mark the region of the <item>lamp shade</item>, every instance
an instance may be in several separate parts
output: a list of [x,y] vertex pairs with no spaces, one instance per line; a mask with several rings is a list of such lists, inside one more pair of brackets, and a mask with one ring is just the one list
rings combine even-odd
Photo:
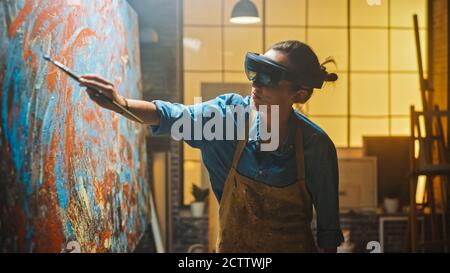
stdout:
[[262,20],[259,16],[257,8],[254,3],[253,3],[249,0],[240,0],[233,8],[230,20],[231,23],[240,24],[253,24],[258,23]]

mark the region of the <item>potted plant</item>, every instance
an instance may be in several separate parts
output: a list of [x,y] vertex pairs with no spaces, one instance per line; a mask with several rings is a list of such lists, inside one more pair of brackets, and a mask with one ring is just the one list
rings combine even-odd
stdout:
[[193,183],[192,194],[195,200],[190,204],[191,212],[193,217],[201,217],[203,214],[205,206],[205,201],[208,196],[209,192],[209,189],[203,189],[198,186],[194,184]]
[[398,212],[400,203],[400,199],[399,198],[400,194],[399,185],[397,184],[390,183],[386,189],[386,193],[384,199],[384,208],[386,213],[389,214],[394,214]]

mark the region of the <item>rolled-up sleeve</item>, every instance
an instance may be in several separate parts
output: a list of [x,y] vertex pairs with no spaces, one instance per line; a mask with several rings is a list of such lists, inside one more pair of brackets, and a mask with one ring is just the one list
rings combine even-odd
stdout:
[[169,135],[170,133],[171,127],[174,122],[181,117],[183,113],[183,109],[187,110],[185,105],[180,104],[176,103],[172,103],[160,100],[154,100],[153,102],[156,106],[156,108],[160,118],[160,125],[152,125],[150,126],[152,134],[160,136],[161,135]]
[[310,167],[310,180],[309,186],[316,212],[317,220],[317,242],[320,248],[333,248],[339,246],[344,240],[340,226],[339,203],[339,176],[337,155],[335,147],[332,141],[326,136],[317,136],[317,140],[314,146],[314,150],[312,163]]
[[157,111],[160,117],[160,125],[152,125],[150,126],[152,134],[156,136],[167,135],[171,135],[172,126],[175,122],[184,117],[188,117],[191,127],[190,129],[192,133],[189,139],[183,139],[187,144],[194,148],[200,148],[203,142],[200,140],[194,140],[193,131],[193,124],[196,120],[200,120],[202,123],[202,112],[205,107],[211,106],[211,102],[206,102],[198,104],[187,106],[183,104],[179,103],[173,103],[165,101],[159,100],[154,100],[153,102],[156,106]]
[[[172,127],[179,119],[187,117],[191,128],[189,128],[191,133],[189,139],[183,139],[186,143],[195,148],[199,148],[207,142],[202,138],[197,140],[194,136],[196,127],[194,123],[199,122],[201,129],[209,119],[216,115],[220,115],[220,118],[225,118],[227,105],[238,104],[242,104],[242,97],[235,94],[230,93],[219,96],[214,99],[193,105],[186,106],[186,105],[179,103],[175,103],[159,100],[154,100],[153,102],[156,106],[157,111],[160,117],[160,125],[151,125],[150,128],[153,135],[171,135],[172,131]],[[208,117],[207,113],[214,113]],[[184,131],[187,128],[183,128]]]

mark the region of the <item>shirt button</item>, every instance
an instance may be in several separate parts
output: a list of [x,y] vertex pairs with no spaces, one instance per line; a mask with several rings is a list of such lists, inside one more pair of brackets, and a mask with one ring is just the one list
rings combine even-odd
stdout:
[[260,176],[261,174],[262,176],[263,172],[261,169],[258,173],[259,173]]

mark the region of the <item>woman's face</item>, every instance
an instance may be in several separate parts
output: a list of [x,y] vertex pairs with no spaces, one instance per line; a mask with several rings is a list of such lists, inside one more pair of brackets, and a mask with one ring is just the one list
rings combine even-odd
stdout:
[[[254,82],[252,85],[252,100],[254,104],[259,111],[259,105],[267,105],[270,111],[270,105],[279,105],[280,111],[289,110],[289,112],[292,108],[292,104],[296,103],[303,102],[308,95],[308,93],[305,89],[301,88],[297,90],[292,83],[288,81],[283,80],[275,87],[260,86]],[[291,69],[291,66],[286,55],[284,53],[274,50],[269,50],[263,55]]]

